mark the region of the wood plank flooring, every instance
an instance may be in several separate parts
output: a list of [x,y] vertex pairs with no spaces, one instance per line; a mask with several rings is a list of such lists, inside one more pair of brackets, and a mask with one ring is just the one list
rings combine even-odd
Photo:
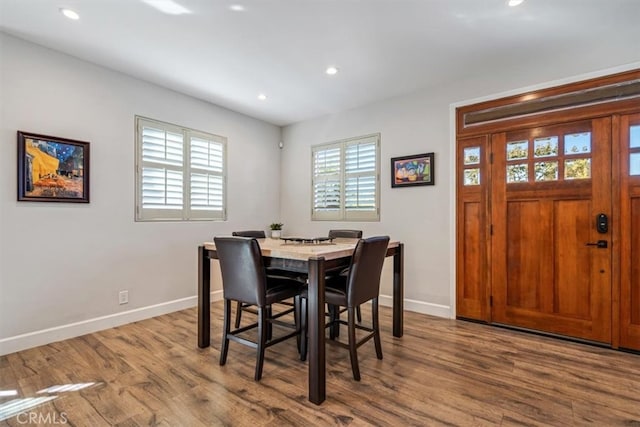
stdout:
[[[633,354],[477,324],[405,312],[405,337],[393,338],[391,330],[391,309],[380,307],[384,360],[376,359],[372,341],[359,348],[362,382],[352,380],[348,351],[327,345],[327,401],[318,407],[307,401],[307,364],[298,360],[294,339],[267,349],[262,382],[254,382],[255,351],[232,341],[226,367],[218,366],[222,318],[222,302],[212,303],[212,347],[198,350],[195,308],[0,357],[0,391],[15,390],[17,395],[0,397],[0,425],[147,426],[295,426],[364,425],[387,426],[582,426],[640,426],[640,356]],[[53,386],[75,384],[78,390],[42,391]],[[6,415],[17,404],[23,404],[20,414]],[[35,407],[35,397],[52,399]],[[365,321],[371,317],[366,305],[362,310]]]

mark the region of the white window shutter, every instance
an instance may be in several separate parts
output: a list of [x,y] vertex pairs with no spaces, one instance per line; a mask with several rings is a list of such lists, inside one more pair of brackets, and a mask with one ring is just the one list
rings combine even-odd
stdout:
[[182,172],[184,160],[184,137],[181,129],[173,126],[160,126],[152,121],[138,120],[138,152],[139,156],[138,177],[138,197],[137,218],[152,217],[156,219],[177,219],[182,217],[182,211],[184,192],[184,182]]
[[377,180],[378,173],[377,150],[377,138],[364,138],[364,139],[352,142],[346,144],[345,165],[345,219],[349,220],[358,219],[373,219],[377,218],[377,193],[378,189]]
[[372,135],[314,147],[312,151],[312,220],[341,220],[364,221],[379,220],[379,134]]
[[192,134],[190,139],[191,153],[190,198],[191,218],[201,218],[224,219],[224,202],[225,198],[224,189],[224,144],[214,139],[201,135]]
[[137,132],[136,145],[137,153],[136,220],[200,220],[225,219],[226,214],[225,203],[226,165],[225,157],[226,143],[225,138],[161,122],[137,117]]
[[325,146],[313,151],[312,169],[313,171],[313,200],[312,219],[338,219],[341,215],[342,194],[341,181],[341,171],[342,159],[341,148],[338,144],[333,146]]
[[183,179],[181,171],[174,171],[166,169],[149,167],[142,167],[142,204],[143,208],[160,209],[174,209],[181,210],[183,203]]

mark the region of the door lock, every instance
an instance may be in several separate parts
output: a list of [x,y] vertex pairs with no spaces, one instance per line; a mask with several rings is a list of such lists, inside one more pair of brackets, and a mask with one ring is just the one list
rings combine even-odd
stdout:
[[595,242],[586,243],[586,246],[595,246],[599,248],[607,248],[608,246],[608,241],[606,240],[597,240],[599,241]]
[[596,216],[596,229],[598,233],[604,234],[608,232],[608,230],[609,220],[607,215],[603,213],[601,213]]

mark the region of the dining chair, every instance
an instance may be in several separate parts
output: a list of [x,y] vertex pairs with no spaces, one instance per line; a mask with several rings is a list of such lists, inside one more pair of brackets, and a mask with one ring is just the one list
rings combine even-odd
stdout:
[[[257,310],[253,308],[251,304],[246,304],[238,301],[236,307],[235,328],[239,328],[241,323],[243,312],[248,312],[253,314],[257,314]],[[283,276],[292,278],[302,283],[306,283],[306,277],[301,277],[301,274],[267,267],[267,276]],[[259,239],[262,238],[266,238],[265,230],[243,230],[241,231],[233,231],[231,236],[242,237],[246,237]],[[281,303],[289,307],[293,307],[293,304],[287,301]],[[291,312],[290,308],[287,312]],[[269,336],[270,334],[270,327],[269,329]]]
[[[363,230],[343,229],[333,229],[329,230],[328,237],[331,238],[355,238],[360,239],[363,235]],[[336,274],[346,275],[347,269],[339,269],[338,272],[329,270],[327,274],[329,277]],[[356,307],[356,314],[358,322],[362,322],[362,318],[360,306]],[[332,337],[339,336],[339,329],[335,330],[332,330]],[[333,313],[334,307],[329,306],[330,313]],[[343,312],[347,310],[345,309]]]
[[[222,343],[219,362],[221,366],[226,364],[230,339],[257,349],[255,374],[254,378],[257,382],[261,379],[264,362],[265,349],[292,337],[300,337],[301,325],[297,322],[300,302],[300,295],[302,287],[299,281],[283,277],[272,277],[267,275],[258,241],[254,238],[235,237],[215,237],[214,240],[220,263],[223,284],[224,314]],[[257,322],[240,328],[231,329],[231,305],[233,301],[249,304],[257,307]],[[275,314],[271,313],[270,305],[292,297],[296,306],[295,322],[291,324],[279,320],[286,312]],[[276,324],[295,330],[277,338],[268,336],[267,325]],[[253,341],[239,335],[257,327],[257,341]]]
[[[357,354],[357,348],[373,337],[377,357],[380,361],[383,357],[380,338],[378,304],[380,284],[380,279],[389,241],[389,236],[378,236],[359,240],[354,250],[347,275],[334,276],[325,286],[325,300],[327,304],[347,308],[347,321],[340,320],[337,316],[333,317],[326,326],[331,329],[335,325],[346,324],[348,331],[348,344],[343,343],[336,340],[329,340],[329,342],[349,349],[353,377],[357,382],[361,379]],[[303,288],[300,307],[300,320],[302,328],[301,345],[301,359],[306,359],[307,348],[306,329],[307,320],[306,305],[307,293]],[[372,326],[368,327],[355,322],[355,311],[356,307],[368,301],[372,301]],[[356,328],[369,333],[356,342]]]
[[244,231],[236,231],[232,232],[232,236],[256,238],[256,239],[261,238],[266,238],[266,234],[265,234],[264,230],[246,230]]
[[332,229],[334,230],[329,230],[328,238],[362,238],[363,233],[362,230],[340,229]]

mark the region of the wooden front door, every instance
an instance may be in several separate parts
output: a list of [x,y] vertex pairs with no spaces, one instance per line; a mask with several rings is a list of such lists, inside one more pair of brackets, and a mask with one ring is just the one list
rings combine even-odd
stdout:
[[[612,142],[610,117],[559,125],[539,127],[493,134],[490,141],[493,160],[491,167],[491,214],[492,234],[490,275],[492,285],[491,322],[499,323],[606,343],[611,343],[612,278],[611,221],[612,211],[611,152]],[[603,214],[609,224],[597,226],[599,214]]]
[[640,350],[640,114],[622,116],[620,123],[620,191],[621,195],[620,202],[620,277],[620,347],[631,349]]

